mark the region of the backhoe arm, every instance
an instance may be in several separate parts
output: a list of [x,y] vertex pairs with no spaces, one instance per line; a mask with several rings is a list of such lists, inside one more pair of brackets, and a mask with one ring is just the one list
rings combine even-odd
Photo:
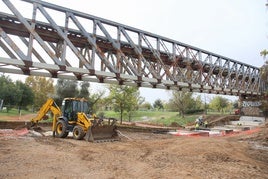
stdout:
[[56,121],[58,116],[61,116],[61,111],[60,109],[52,98],[49,98],[46,102],[40,109],[37,115],[32,119],[31,118],[31,122],[32,126],[36,125],[39,121],[43,120],[43,119],[47,113],[47,112],[51,111],[53,114],[53,126]]

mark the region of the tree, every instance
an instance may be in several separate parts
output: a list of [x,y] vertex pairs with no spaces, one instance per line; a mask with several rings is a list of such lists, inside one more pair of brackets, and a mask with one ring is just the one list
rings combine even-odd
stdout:
[[260,54],[261,56],[265,59],[268,54],[268,51],[265,49],[261,51]]
[[120,113],[120,122],[122,125],[123,113],[126,112],[127,112],[129,118],[129,122],[131,119],[131,115],[133,111],[137,110],[140,99],[140,95],[138,89],[139,88],[127,86],[120,85],[122,86],[115,85],[111,85],[109,86],[110,94],[108,98],[112,105],[114,110]]
[[64,98],[73,97],[83,98],[87,99],[90,105],[90,112],[94,112],[94,114],[97,110],[97,104],[101,99],[104,96],[105,92],[104,90],[100,91],[91,94],[90,91],[89,86],[90,88],[90,83],[88,82],[84,82],[78,83],[77,81],[71,80],[60,79],[57,81],[56,88],[56,102],[60,104],[60,103]]
[[199,95],[194,99],[193,108],[196,109],[203,109],[201,108],[205,109],[206,106],[204,106],[201,98],[201,95]]
[[[263,98],[261,99],[262,103],[262,105],[260,107],[264,113],[265,117],[267,117],[268,115],[268,99],[267,101],[268,95],[268,57],[267,59],[268,54],[268,50],[265,49],[261,51],[260,54],[264,59],[265,61],[264,65],[260,68],[261,72],[261,79],[263,86],[262,86],[264,94]],[[267,0],[266,7],[268,7],[268,2]]]
[[[268,61],[266,60],[263,66],[260,68],[261,72],[261,78],[264,85],[265,90],[266,88],[266,92],[268,95]],[[265,60],[268,54],[268,51],[266,50],[264,50],[260,53],[261,57],[262,55]]]
[[238,100],[236,100],[232,103],[233,105],[233,107],[234,109],[238,109],[239,108],[239,104]]
[[0,77],[0,87],[1,85],[0,92],[0,99],[3,99],[8,111],[11,106],[17,106],[20,112],[21,107],[25,107],[33,103],[33,99],[34,97],[33,92],[30,87],[20,81],[16,81],[15,84],[9,77],[5,77],[4,75]]
[[138,107],[141,109],[146,110],[150,110],[152,107],[151,103],[147,102],[143,103]]
[[16,81],[16,84],[15,84],[17,92],[18,92],[17,99],[17,103],[19,110],[19,114],[20,112],[21,107],[25,107],[29,105],[33,104],[34,98],[34,94],[31,88],[25,84],[20,81]]
[[183,118],[184,118],[186,110],[192,108],[192,107],[194,104],[194,99],[192,97],[192,92],[176,91],[172,91],[172,99],[170,101],[171,104],[176,111],[179,111]]
[[211,100],[210,104],[211,108],[217,110],[218,112],[222,112],[223,114],[223,109],[227,107],[228,105],[228,99],[220,96],[216,96]]
[[[264,83],[264,87],[266,91],[266,96],[268,93],[268,63],[267,58],[268,54],[268,50],[265,49],[261,51],[260,54],[264,59],[265,61],[264,65],[261,68],[261,78]],[[267,8],[268,6],[268,2],[264,5],[266,5]],[[268,100],[265,100],[264,103],[268,103],[266,101]]]
[[79,95],[77,97],[89,99],[90,94],[89,90],[90,84],[89,82],[82,82],[80,85]]
[[105,91],[103,90],[101,90],[97,92],[90,95],[89,96],[88,100],[90,104],[91,108],[92,111],[90,112],[96,113],[98,108],[99,110],[101,107],[102,106],[98,107],[99,105],[103,105],[101,99],[102,101],[103,95],[104,97]]
[[268,52],[267,50],[263,50],[260,54],[262,57],[263,55],[264,60],[266,60],[264,64],[260,69],[261,73],[261,79],[263,86],[262,85],[264,92],[263,90],[264,94],[264,98],[261,99],[262,103],[261,108],[264,112],[265,116],[267,116],[268,112],[268,104],[267,100],[268,94],[268,62],[267,58]]
[[47,78],[38,76],[30,76],[26,78],[25,84],[31,88],[34,94],[34,108],[38,107],[38,108],[40,107],[46,102],[47,98],[52,97],[54,93],[54,90],[53,81],[51,78]]
[[164,106],[161,100],[159,99],[155,100],[155,101],[153,105],[154,108],[158,110],[163,109],[164,109]]
[[78,97],[79,95],[79,91],[77,87],[77,81],[72,80],[58,79],[57,82],[56,86],[56,90],[57,102],[61,102],[64,98],[71,97]]
[[16,105],[17,103],[17,93],[15,85],[10,78],[3,75],[0,78],[0,100],[1,98],[4,102],[5,107],[6,105],[7,111],[8,112],[9,110],[11,105]]

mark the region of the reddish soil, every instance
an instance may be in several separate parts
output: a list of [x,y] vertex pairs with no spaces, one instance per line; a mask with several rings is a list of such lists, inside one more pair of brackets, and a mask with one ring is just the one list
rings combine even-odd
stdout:
[[41,136],[39,137],[28,135],[18,135],[10,136],[0,135],[0,178],[105,178],[109,179],[116,178],[191,178],[268,178],[268,126],[260,128],[253,133],[242,133],[237,135],[224,137],[176,137],[169,135],[120,131],[130,139],[122,137],[122,140],[117,142],[97,143],[89,143],[83,140],[79,141],[70,138],[62,139]]
[[35,116],[37,115],[35,114],[26,114],[28,115],[24,115],[20,116],[21,115],[15,116],[0,116],[0,119],[4,121],[29,121]]

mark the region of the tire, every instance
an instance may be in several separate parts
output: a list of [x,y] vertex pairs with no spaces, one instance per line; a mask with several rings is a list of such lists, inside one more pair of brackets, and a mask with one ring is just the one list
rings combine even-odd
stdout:
[[66,138],[68,136],[67,125],[65,121],[61,120],[59,120],[56,124],[56,132],[55,130],[56,134],[56,137],[61,138]]
[[80,140],[84,138],[85,134],[85,133],[82,127],[78,125],[76,125],[73,130],[73,138],[77,140]]

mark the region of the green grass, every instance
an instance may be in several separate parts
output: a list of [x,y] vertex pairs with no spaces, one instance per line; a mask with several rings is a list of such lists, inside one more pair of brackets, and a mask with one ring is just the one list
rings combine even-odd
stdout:
[[[131,120],[131,122],[135,122],[139,121],[140,122],[144,122],[154,124],[159,124],[161,125],[168,126],[175,122],[180,125],[184,126],[190,123],[193,123],[195,120],[200,114],[189,115],[185,115],[184,119],[180,116],[178,112],[155,111],[154,111],[137,111],[133,113]],[[0,120],[5,120],[3,116],[19,116],[18,110],[16,109],[10,109],[8,113],[5,111],[0,111]],[[110,111],[101,111],[103,112],[105,117],[112,118],[120,119],[120,115],[118,112]],[[21,110],[21,115],[30,114],[31,112],[25,110]],[[127,116],[123,116],[123,121],[128,121],[128,117]],[[208,116],[209,115],[219,114],[221,113],[209,112]],[[50,119],[41,122],[45,122],[52,121],[51,117]],[[96,113],[99,114],[100,112]]]
[[[18,109],[15,109],[13,108],[8,111],[8,112],[5,110],[0,111],[0,116],[19,116],[20,115]],[[21,115],[30,114],[31,112],[25,110],[21,110]]]
[[31,112],[25,110],[21,110],[21,114],[19,114],[19,113],[18,109],[13,108],[11,109],[7,112],[6,110],[1,110],[0,113],[0,121],[5,121],[9,120],[9,118],[15,117],[19,118],[20,115],[32,114],[31,113]]
[[[135,122],[140,121],[153,124],[158,124],[166,126],[168,126],[172,123],[175,122],[179,124],[180,125],[186,125],[187,123],[191,123],[201,114],[191,115],[185,115],[184,119],[180,116],[178,112],[174,112],[156,111],[136,111],[133,115],[131,119],[131,122]],[[110,117],[114,118],[119,119],[120,117],[119,113],[112,111],[103,111],[105,117]],[[123,121],[128,121],[127,117],[126,116],[122,117],[124,118]]]
[[175,122],[176,123],[182,126],[184,126],[195,121],[195,119],[200,115],[185,115],[185,116],[183,119],[181,116],[177,115],[176,116],[172,116],[168,118],[160,119],[153,121],[153,122],[157,124],[161,124],[167,126],[168,126]]

